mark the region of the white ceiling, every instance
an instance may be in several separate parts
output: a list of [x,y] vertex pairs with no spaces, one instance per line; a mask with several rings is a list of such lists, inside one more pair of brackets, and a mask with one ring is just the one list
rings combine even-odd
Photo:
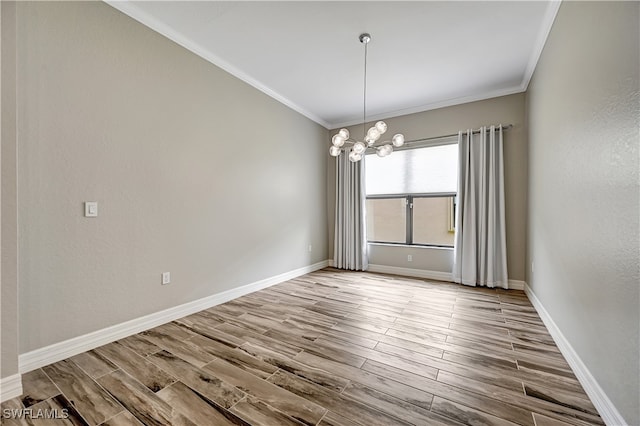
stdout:
[[283,1],[234,1],[106,1],[111,5],[329,129],[363,121],[363,74],[364,48],[357,37],[367,31],[373,36],[368,51],[367,121],[521,92],[526,89],[559,6],[559,1],[412,1],[406,2],[384,1]]

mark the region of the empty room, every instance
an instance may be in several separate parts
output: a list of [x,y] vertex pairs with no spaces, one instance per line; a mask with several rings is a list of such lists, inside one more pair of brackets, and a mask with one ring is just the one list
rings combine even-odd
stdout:
[[403,425],[640,426],[640,1],[7,1],[0,1],[1,178],[0,241],[0,424],[5,425],[263,425],[374,426]]

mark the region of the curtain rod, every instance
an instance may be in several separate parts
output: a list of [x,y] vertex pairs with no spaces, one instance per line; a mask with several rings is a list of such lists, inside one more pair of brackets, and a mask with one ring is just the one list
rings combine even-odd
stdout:
[[[441,139],[449,138],[458,136],[458,133],[453,134],[424,138],[406,141],[405,145],[418,142],[426,142]],[[508,130],[513,128],[513,124],[509,124],[502,126],[502,130]],[[471,131],[474,134],[480,133],[481,129],[476,129]],[[468,132],[464,130],[463,134],[467,134]],[[486,129],[489,131],[489,128]]]

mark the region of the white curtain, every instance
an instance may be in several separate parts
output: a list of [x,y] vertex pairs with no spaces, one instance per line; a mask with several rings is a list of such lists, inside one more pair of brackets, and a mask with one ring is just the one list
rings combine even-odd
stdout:
[[334,254],[334,266],[341,269],[360,270],[366,270],[368,266],[365,215],[365,177],[364,172],[365,158],[358,162],[351,162],[348,157],[349,152],[345,152],[336,159],[336,200],[335,223]]
[[479,132],[459,132],[459,142],[458,200],[456,214],[453,277],[454,282],[473,286],[480,285],[484,286],[508,288],[505,222],[503,162],[503,135],[502,126],[482,127]]

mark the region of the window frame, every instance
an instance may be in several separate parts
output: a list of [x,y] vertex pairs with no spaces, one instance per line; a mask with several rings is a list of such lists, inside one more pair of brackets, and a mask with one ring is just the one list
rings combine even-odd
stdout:
[[400,246],[426,247],[439,248],[453,248],[453,245],[414,243],[413,240],[413,200],[416,198],[446,198],[453,197],[453,207],[448,222],[450,226],[448,230],[450,232],[455,229],[455,215],[457,203],[457,192],[439,192],[435,193],[413,193],[391,194],[381,194],[367,195],[365,199],[394,199],[405,198],[405,221],[406,225],[405,234],[405,243],[395,242],[370,240],[367,235],[367,244],[380,244]]
[[[448,232],[455,232],[455,225],[458,196],[457,191],[450,191],[449,192],[411,193],[377,194],[366,195],[365,199],[391,199],[404,198],[406,207],[405,212],[405,220],[406,226],[404,243],[384,241],[369,240],[369,236],[367,234],[367,244],[374,244],[396,246],[400,247],[403,246],[433,248],[453,249],[454,245],[431,244],[417,243],[413,243],[413,198],[433,198],[440,197],[442,198],[453,197],[453,200],[450,217],[448,219]],[[394,151],[399,151],[429,148],[447,145],[458,145],[458,139],[457,135],[452,135],[447,137],[437,138],[437,140],[415,140],[410,144],[405,144],[403,147],[395,148]],[[376,155],[372,151],[366,155]]]

